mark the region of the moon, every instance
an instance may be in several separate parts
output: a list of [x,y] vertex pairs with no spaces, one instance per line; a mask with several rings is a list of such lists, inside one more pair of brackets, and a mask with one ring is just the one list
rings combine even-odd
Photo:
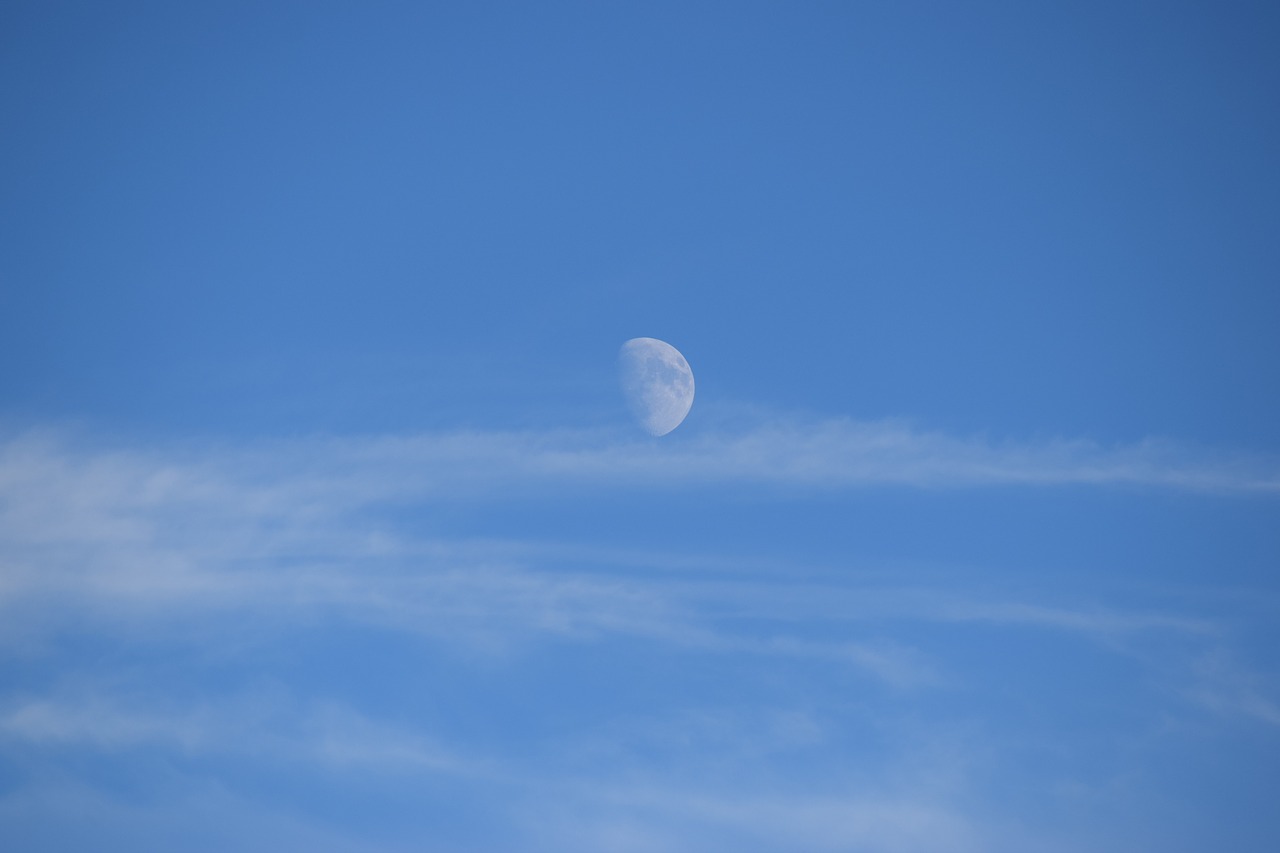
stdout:
[[678,350],[664,341],[647,337],[638,337],[626,341],[620,349],[619,358],[621,386],[629,407],[642,428],[654,436],[666,435],[680,425],[690,410],[694,396],[694,377],[688,362]]

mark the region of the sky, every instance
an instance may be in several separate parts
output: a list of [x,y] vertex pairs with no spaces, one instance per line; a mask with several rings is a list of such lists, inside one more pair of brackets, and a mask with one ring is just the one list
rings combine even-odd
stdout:
[[[863,853],[1275,850],[1280,843],[1280,333],[1280,14],[1270,3],[87,3],[11,1],[0,6],[0,848],[30,851],[857,851]],[[618,347],[635,336],[670,342],[697,378],[693,410],[673,433],[653,438],[631,418],[617,380]]]

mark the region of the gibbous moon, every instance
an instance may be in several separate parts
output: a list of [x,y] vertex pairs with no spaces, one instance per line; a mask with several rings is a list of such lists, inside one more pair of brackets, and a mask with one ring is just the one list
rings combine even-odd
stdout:
[[654,338],[638,337],[624,342],[619,353],[620,378],[623,391],[633,415],[645,430],[655,436],[665,435],[675,429],[685,418],[691,408],[694,396],[694,378],[688,363],[680,352],[665,342]]

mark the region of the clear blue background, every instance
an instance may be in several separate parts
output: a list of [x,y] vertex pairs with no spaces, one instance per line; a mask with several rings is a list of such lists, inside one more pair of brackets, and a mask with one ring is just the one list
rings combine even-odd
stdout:
[[390,429],[430,422],[525,420],[531,408],[580,403],[620,340],[645,332],[683,344],[709,392],[774,405],[874,416],[905,414],[943,427],[1130,438],[1156,433],[1257,447],[1276,435],[1280,336],[1276,335],[1278,64],[1271,55],[1278,24],[1268,4],[991,4],[478,5],[465,10],[407,6],[15,4],[3,13],[5,400],[22,411],[218,429]]
[[[5,605],[40,617],[0,658],[0,835],[25,850],[68,849],[92,838],[127,849],[198,849],[197,826],[213,826],[209,848],[300,844],[337,849],[1273,850],[1280,830],[1268,807],[1280,782],[1280,675],[1275,666],[1280,521],[1274,487],[1280,431],[1280,15],[1270,3],[101,4],[8,2],[0,11],[0,422],[8,443],[0,565],[13,590]],[[568,487],[556,481],[508,493],[501,464],[482,497],[381,502],[290,522],[303,542],[237,552],[205,510],[123,506],[133,483],[186,467],[234,470],[222,508],[241,532],[267,529],[239,490],[322,479],[324,441],[375,442],[388,436],[626,434],[612,363],[621,341],[644,334],[677,345],[697,374],[698,401],[669,444],[696,456],[734,432],[776,423],[899,420],[972,447],[1043,449],[1068,440],[1122,455],[1150,439],[1271,484],[1271,489],[1186,489],[1139,482],[824,486],[744,476]],[[286,620],[230,607],[196,621],[249,627],[245,647],[213,655],[145,606],[124,623],[63,624],[68,601],[17,579],[66,573],[84,585],[120,544],[67,508],[143,529],[190,565],[273,574],[310,560],[359,574],[320,532],[508,544],[521,574],[620,584],[735,638],[732,650],[656,642],[642,631],[548,640],[537,630],[477,651],[453,634],[427,642],[395,621]],[[311,708],[353,707],[369,725],[440,742],[497,774],[335,766],[318,773],[293,745],[255,755],[217,748],[228,729],[277,744],[308,742]],[[918,686],[865,684],[822,658],[759,656],[782,632],[816,643],[870,640],[928,663]],[[869,584],[929,597],[931,617],[902,621],[899,605],[873,604],[853,627],[790,585],[817,576],[846,611]],[[1195,621],[1196,628],[1042,631],[1048,611]],[[739,622],[692,588],[709,573],[745,595],[757,571],[774,585]],[[976,623],[938,615],[954,597],[1045,609]],[[858,806],[924,790],[946,819],[894,805],[862,834]],[[235,454],[263,444],[312,461],[258,471]],[[774,748],[743,752],[774,713],[799,726]],[[290,721],[225,710],[262,693]],[[691,816],[636,791],[717,803]],[[402,554],[387,571],[399,579],[432,570]],[[580,792],[621,782],[635,787],[602,802]],[[202,792],[175,804],[161,793],[174,784]],[[160,718],[205,726],[193,742]],[[57,550],[85,536],[92,558]],[[786,617],[763,605],[801,596]],[[120,564],[154,558],[119,549]]]

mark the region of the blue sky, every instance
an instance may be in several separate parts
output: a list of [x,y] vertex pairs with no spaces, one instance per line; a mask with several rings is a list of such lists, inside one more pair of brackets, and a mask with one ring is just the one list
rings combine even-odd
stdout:
[[[1279,15],[1266,3],[428,4],[10,4],[0,10],[0,844],[20,850],[1073,851],[1273,851],[1280,840],[1273,793],[1280,788],[1280,420]],[[656,440],[632,424],[615,380],[617,347],[638,335],[670,341],[690,360],[698,395],[684,425]]]

